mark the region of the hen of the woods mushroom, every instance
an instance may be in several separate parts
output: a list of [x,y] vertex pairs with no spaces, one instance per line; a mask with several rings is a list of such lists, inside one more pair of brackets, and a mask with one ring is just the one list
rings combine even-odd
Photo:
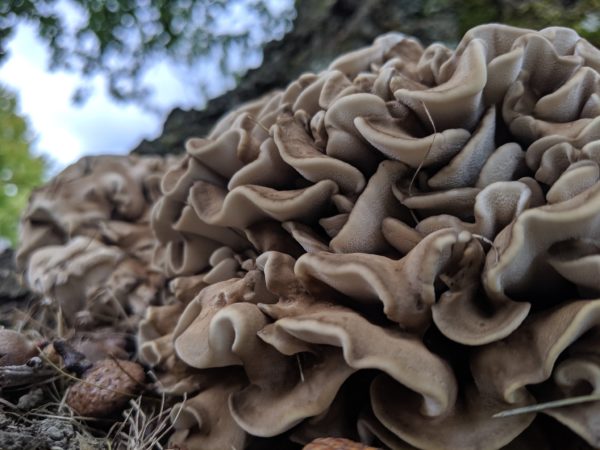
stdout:
[[[33,286],[60,303],[70,319],[102,320],[114,300],[129,314],[146,310],[138,330],[138,358],[159,375],[159,391],[188,398],[173,409],[174,432],[169,441],[188,449],[219,450],[293,441],[301,444],[321,436],[339,436],[396,449],[447,449],[548,448],[558,429],[600,447],[600,402],[494,419],[495,412],[600,390],[600,52],[568,28],[548,28],[540,32],[491,24],[469,31],[454,51],[437,43],[424,49],[417,41],[400,34],[383,35],[371,46],[341,56],[320,74],[304,74],[283,90],[237,108],[217,123],[208,137],[188,140],[184,158],[169,161],[123,158],[88,159],[71,168],[34,196],[24,220],[23,246],[19,255]],[[164,170],[159,199],[152,181]],[[147,209],[154,202],[150,234]]]

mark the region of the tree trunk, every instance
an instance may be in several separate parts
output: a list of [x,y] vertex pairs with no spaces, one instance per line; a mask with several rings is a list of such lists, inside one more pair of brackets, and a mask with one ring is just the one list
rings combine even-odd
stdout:
[[269,43],[264,48],[263,64],[258,68],[249,71],[235,89],[209,101],[203,110],[183,110],[177,107],[167,117],[161,136],[153,141],[144,140],[132,152],[142,154],[182,153],[184,141],[190,137],[206,135],[216,121],[225,113],[243,102],[257,98],[271,90],[285,86],[304,72],[317,72],[326,68],[331,61],[341,53],[370,44],[377,35],[392,31],[398,31],[419,38],[425,45],[434,41],[453,42],[459,37],[456,16],[448,6],[434,10],[426,0],[400,0],[393,2],[386,0],[296,0],[297,16],[292,30],[286,34],[282,40]]

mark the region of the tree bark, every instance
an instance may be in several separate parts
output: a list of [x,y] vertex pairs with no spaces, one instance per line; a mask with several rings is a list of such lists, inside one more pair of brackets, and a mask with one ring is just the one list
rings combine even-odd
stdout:
[[326,68],[331,61],[341,53],[370,44],[377,35],[392,31],[397,31],[419,38],[425,45],[434,41],[453,42],[458,39],[458,28],[456,16],[449,7],[445,6],[433,11],[428,1],[421,0],[398,0],[394,2],[387,0],[297,0],[296,5],[297,16],[292,29],[282,40],[269,43],[264,48],[263,64],[258,68],[249,71],[235,89],[209,101],[203,110],[183,110],[177,107],[167,117],[161,136],[153,141],[144,140],[132,152],[140,154],[161,154],[182,152],[185,140],[194,136],[204,136],[224,113],[246,101],[257,98],[274,89],[283,87],[304,72],[317,72]]

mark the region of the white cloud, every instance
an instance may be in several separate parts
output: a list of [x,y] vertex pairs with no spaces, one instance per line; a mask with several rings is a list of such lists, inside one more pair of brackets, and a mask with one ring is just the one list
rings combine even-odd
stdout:
[[[34,151],[50,155],[56,162],[54,170],[59,170],[85,154],[128,153],[144,138],[155,138],[160,132],[165,118],[129,103],[116,103],[106,92],[103,80],[99,76],[91,81],[92,95],[82,107],[73,105],[71,98],[76,88],[82,85],[82,79],[79,75],[60,71],[52,73],[47,70],[48,52],[44,45],[36,36],[34,27],[21,22],[8,46],[9,58],[0,68],[0,83],[7,85],[19,94],[20,113],[27,116],[37,138]],[[204,93],[199,90],[200,79],[207,81],[206,92],[209,96],[215,96],[234,85],[234,77],[224,77],[220,72],[217,61],[208,59],[199,62],[191,68],[168,59],[149,64],[140,81],[148,84],[155,90],[149,102],[166,113],[176,106],[185,108],[200,107],[204,104]],[[261,54],[258,48],[256,52],[233,52],[227,57],[239,64],[240,68],[256,65],[261,61]],[[59,0],[58,7],[71,24],[80,19],[81,13],[70,2]],[[222,18],[224,22],[242,22],[249,20],[234,8],[234,12]],[[288,0],[279,2],[290,8]]]
[[[71,97],[76,87],[80,85],[81,79],[75,74],[60,72],[51,73],[47,71],[47,54],[43,44],[37,39],[31,26],[20,25],[9,45],[10,58],[0,69],[0,81],[19,93],[20,113],[27,116],[37,137],[36,150],[41,153],[50,154],[56,161],[59,169],[73,162],[85,154],[116,153],[126,154],[144,138],[153,137],[160,132],[163,119],[132,105],[114,103],[105,92],[101,78],[93,80],[94,93],[82,108],[72,104]],[[157,76],[157,81],[162,85],[161,93],[175,103],[182,92],[168,88],[174,83],[163,82]]]

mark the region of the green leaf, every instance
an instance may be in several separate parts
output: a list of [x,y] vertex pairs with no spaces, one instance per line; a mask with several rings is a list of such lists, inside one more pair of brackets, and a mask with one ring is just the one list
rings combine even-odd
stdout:
[[19,217],[27,202],[31,190],[43,182],[47,167],[47,162],[41,157],[33,155],[31,151],[32,139],[26,120],[16,113],[17,107],[17,101],[15,95],[0,85],[0,237],[7,239],[16,246]]

